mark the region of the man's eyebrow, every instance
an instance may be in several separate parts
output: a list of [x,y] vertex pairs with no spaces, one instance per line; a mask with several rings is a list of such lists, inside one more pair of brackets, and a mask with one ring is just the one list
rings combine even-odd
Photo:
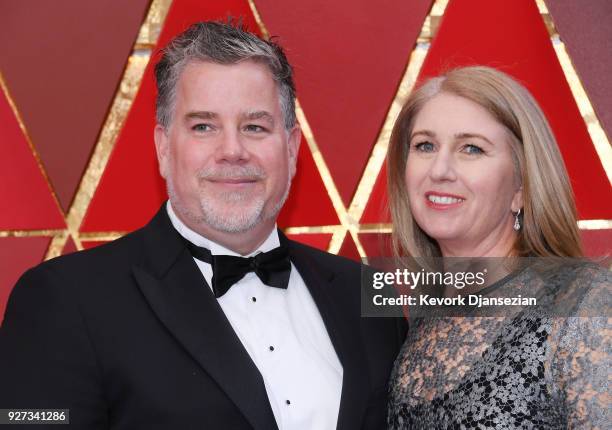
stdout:
[[271,124],[274,124],[274,118],[271,113],[270,113],[266,111],[250,111],[252,112],[247,112],[243,114],[243,118],[249,120],[257,120],[261,119],[266,121]]
[[216,113],[208,111],[191,111],[193,112],[188,112],[185,116],[186,119],[200,119],[209,120],[218,118],[218,116]]
[[488,138],[483,135],[476,133],[471,133],[465,132],[463,133],[459,133],[454,136],[457,139],[467,139],[476,138],[481,139],[487,142],[492,145],[494,145],[495,144],[488,139]]

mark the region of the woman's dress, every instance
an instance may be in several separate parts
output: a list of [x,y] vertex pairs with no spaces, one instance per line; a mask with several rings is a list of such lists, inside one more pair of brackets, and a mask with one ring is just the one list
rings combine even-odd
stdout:
[[389,429],[521,429],[612,428],[610,392],[612,328],[610,314],[611,271],[592,264],[566,264],[544,274],[528,268],[514,273],[482,291],[486,297],[523,291],[537,283],[540,296],[537,303],[549,303],[535,308],[524,307],[513,315],[491,317],[454,317],[422,318],[412,321],[405,343],[396,361],[390,382],[388,422]]

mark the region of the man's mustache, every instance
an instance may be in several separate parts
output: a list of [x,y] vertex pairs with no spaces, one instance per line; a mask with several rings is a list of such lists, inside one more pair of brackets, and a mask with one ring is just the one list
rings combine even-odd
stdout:
[[201,180],[239,180],[252,181],[265,179],[266,175],[264,170],[255,166],[230,166],[232,167],[220,168],[206,168],[197,172],[197,178]]

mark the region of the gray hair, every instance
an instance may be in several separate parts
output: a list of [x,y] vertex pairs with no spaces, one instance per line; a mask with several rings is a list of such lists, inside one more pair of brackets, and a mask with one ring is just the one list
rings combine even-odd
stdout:
[[290,130],[296,125],[295,106],[295,88],[292,69],[281,47],[274,42],[264,40],[244,29],[240,22],[235,23],[230,19],[228,23],[214,22],[197,22],[173,39],[161,52],[161,57],[155,66],[155,74],[157,86],[156,111],[157,122],[166,128],[171,124],[174,108],[177,83],[181,73],[187,64],[194,61],[201,61],[227,65],[235,64],[247,60],[261,62],[268,67],[278,87],[280,103],[286,129]]

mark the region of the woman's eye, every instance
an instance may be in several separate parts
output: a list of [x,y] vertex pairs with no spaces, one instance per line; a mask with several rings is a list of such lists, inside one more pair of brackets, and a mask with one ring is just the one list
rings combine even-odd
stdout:
[[478,146],[472,144],[468,144],[463,147],[463,152],[467,153],[468,154],[481,154],[485,152]]
[[429,142],[423,142],[413,145],[413,147],[416,151],[423,152],[433,152],[435,148],[434,147],[433,143]]
[[206,132],[211,130],[213,128],[208,124],[197,124],[193,126],[192,129],[193,130],[197,132]]

